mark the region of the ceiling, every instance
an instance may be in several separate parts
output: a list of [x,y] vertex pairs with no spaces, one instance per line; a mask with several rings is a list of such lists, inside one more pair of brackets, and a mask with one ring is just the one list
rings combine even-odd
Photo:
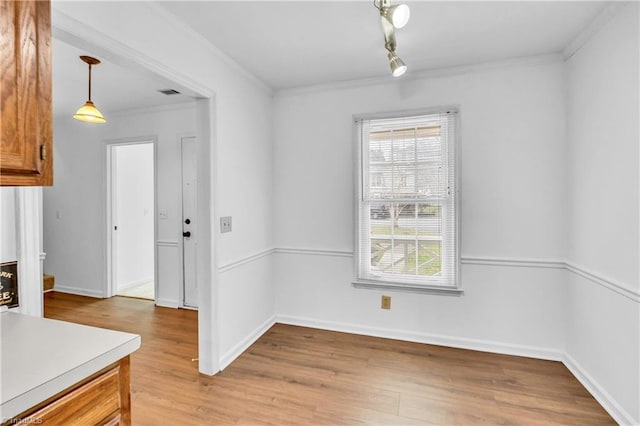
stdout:
[[[101,63],[92,69],[92,99],[97,107],[105,116],[108,121],[110,112],[189,102],[194,98],[182,94],[169,96],[159,93],[158,90],[176,87],[172,83],[154,74],[142,72],[114,64],[103,57],[97,56]],[[57,117],[71,117],[79,107],[83,105],[88,97],[88,65],[80,60],[79,56],[84,55],[94,56],[93,52],[80,49],[54,38],[52,46],[53,92],[53,114]]]
[[[363,1],[160,1],[158,5],[185,23],[252,74],[275,91],[368,78],[391,78],[378,12],[369,0]],[[607,1],[559,1],[435,2],[407,1],[411,9],[411,19],[405,28],[397,30],[397,54],[408,64],[407,78],[413,73],[449,67],[561,52],[607,5]],[[185,95],[165,96],[156,91],[172,87],[171,82],[117,65],[98,57],[104,62],[93,69],[93,101],[103,113],[128,109],[187,102],[192,99]],[[54,115],[71,115],[87,98],[87,66],[77,56],[92,55],[54,38],[53,49],[54,92]]]
[[[372,1],[194,1],[160,2],[162,6],[186,23],[245,68],[275,90],[358,79],[390,76],[379,15]],[[396,31],[398,55],[406,62],[411,72],[560,52],[601,12],[607,2],[550,1],[532,2],[525,1],[471,2],[447,1],[407,1],[411,11],[411,17],[406,27]]]

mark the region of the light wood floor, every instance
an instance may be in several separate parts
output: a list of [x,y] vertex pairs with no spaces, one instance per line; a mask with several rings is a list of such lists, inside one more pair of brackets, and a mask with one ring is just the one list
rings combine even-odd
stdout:
[[197,312],[155,307],[151,301],[127,298],[95,299],[53,292],[45,296],[45,317],[136,333],[142,335],[142,347],[132,355],[132,412],[134,425],[281,425],[285,424],[308,425],[377,424],[399,425],[554,424],[590,425],[616,424],[561,363],[404,342],[276,324],[221,374],[211,377],[198,374],[196,362],[191,362],[197,355]]

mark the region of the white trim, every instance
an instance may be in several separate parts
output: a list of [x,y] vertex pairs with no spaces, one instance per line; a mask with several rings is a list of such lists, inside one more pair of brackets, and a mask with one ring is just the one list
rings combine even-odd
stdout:
[[46,258],[46,254],[45,252],[41,252],[40,255],[40,261],[44,261]]
[[[564,58],[558,53],[540,55],[508,59],[506,60],[463,65],[459,66],[437,68],[414,72],[405,74],[402,79],[404,82],[443,77],[449,77],[476,72],[481,72],[486,70],[507,68],[523,66],[540,65],[558,62],[561,62]],[[348,90],[377,85],[392,84],[394,81],[390,75],[383,77],[378,77],[362,79],[349,80],[325,84],[298,87],[278,90],[273,93],[276,98],[302,95],[306,94],[339,90]]]
[[587,390],[613,418],[619,425],[636,425],[637,421],[617,403],[615,399],[573,358],[569,354],[565,353],[562,358],[563,363],[566,367]]
[[61,285],[57,282],[54,289],[55,292],[78,295],[102,299],[107,297],[101,291],[97,290],[89,290],[85,288],[81,288]]
[[236,260],[219,267],[218,269],[218,273],[223,273],[241,266],[258,260],[275,252],[275,249],[271,248],[255,254]]
[[562,53],[565,61],[571,58],[576,53],[593,37],[615,16],[626,6],[625,2],[613,1],[608,4],[587,26],[583,28],[569,44],[565,48]]
[[245,78],[270,95],[273,95],[273,89],[262,80],[253,74],[212,43],[206,38],[189,25],[185,23],[182,19],[163,7],[159,4],[152,2],[147,2],[147,5],[156,12],[161,15],[175,28],[180,32],[188,34],[190,38],[197,39],[215,57],[219,59],[232,69],[236,71]]
[[120,286],[116,289],[116,293],[120,291],[124,290],[144,284],[153,281],[153,276],[145,278],[129,282]]
[[564,267],[569,271],[579,276],[628,298],[640,304],[640,292],[630,288],[625,285],[618,283],[589,271],[577,265],[567,262]]
[[495,266],[512,267],[543,268],[562,269],[567,267],[563,261],[531,259],[518,259],[500,258],[478,257],[461,257],[461,264],[472,265]]
[[160,247],[174,247],[178,248],[180,247],[180,243],[178,241],[172,240],[158,240],[157,242],[156,240],[156,245]]
[[[463,256],[461,259],[461,265],[474,265],[508,267],[535,268],[550,269],[564,269],[628,298],[640,304],[640,291],[636,290],[590,271],[572,263],[563,261],[547,259],[522,259],[487,257],[473,257]],[[303,255],[312,255],[342,257],[352,257],[354,252],[348,251],[317,249],[276,248],[272,251],[276,253]],[[366,287],[364,284],[358,287]]]
[[227,351],[220,357],[219,365],[220,367],[220,372],[228,366],[265,333],[276,323],[275,316],[272,316],[252,332],[245,337],[244,339]]
[[485,340],[439,335],[417,332],[408,332],[402,330],[363,326],[354,324],[320,320],[309,318],[283,315],[279,315],[275,317],[277,323],[314,328],[384,338],[427,344],[510,355],[531,357],[539,359],[558,361],[562,360],[562,352],[549,348],[543,348]]
[[41,243],[42,227],[42,187],[17,187],[14,193],[15,201],[16,239],[19,306],[11,309],[21,313],[39,317],[43,315],[43,303],[42,296],[43,280],[41,256],[42,252]]
[[328,256],[339,257],[353,257],[353,251],[335,250],[317,249],[295,248],[274,248],[275,253],[287,254],[308,255]]
[[398,283],[387,281],[377,281],[357,279],[352,281],[352,286],[356,288],[363,289],[389,290],[394,291],[429,294],[436,294],[454,296],[461,296],[464,294],[464,290],[460,287],[431,286],[416,284]]
[[155,305],[160,307],[177,308],[175,309],[182,308],[182,307],[179,303],[174,300],[170,299],[163,299],[159,298],[155,300]]

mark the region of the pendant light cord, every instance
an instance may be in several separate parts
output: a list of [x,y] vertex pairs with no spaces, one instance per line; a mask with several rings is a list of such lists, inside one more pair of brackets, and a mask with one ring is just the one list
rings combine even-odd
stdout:
[[91,100],[91,76],[92,66],[93,65],[89,64],[89,71],[88,88],[88,96],[90,102]]

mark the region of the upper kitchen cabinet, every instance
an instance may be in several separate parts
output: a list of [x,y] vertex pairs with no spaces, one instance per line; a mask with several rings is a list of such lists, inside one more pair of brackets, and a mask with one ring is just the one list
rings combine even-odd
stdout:
[[51,29],[50,4],[48,0],[14,1],[0,0],[0,69],[1,73],[0,92],[1,113],[0,118],[1,145],[0,154],[0,186],[49,186],[53,184],[52,115]]

